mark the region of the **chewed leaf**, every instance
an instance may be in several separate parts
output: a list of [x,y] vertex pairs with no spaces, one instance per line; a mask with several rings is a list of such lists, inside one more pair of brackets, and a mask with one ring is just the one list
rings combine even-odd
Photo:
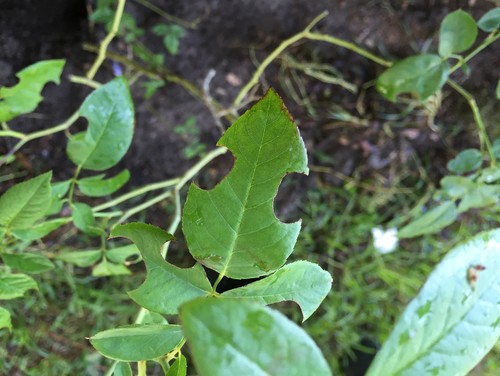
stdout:
[[6,122],[20,115],[32,112],[37,106],[42,99],[41,92],[44,86],[51,81],[59,85],[61,75],[65,62],[64,60],[47,60],[35,63],[18,72],[17,75],[19,82],[14,87],[0,87],[0,122]]
[[124,78],[117,78],[98,88],[87,97],[81,107],[79,113],[88,120],[88,131],[75,134],[70,140],[67,146],[67,153],[71,161],[85,169],[98,171],[108,169],[120,161],[127,151],[132,141],[134,124],[134,108],[127,82]]
[[139,249],[146,265],[147,271],[147,276],[145,281],[139,288],[128,293],[135,302],[151,311],[166,314],[176,314],[179,306],[185,302],[200,296],[207,296],[211,291],[211,286],[201,265],[197,264],[193,267],[188,269],[179,268],[167,262],[161,255],[161,249],[164,243],[173,239],[172,235],[154,226],[141,223],[130,223],[115,227],[111,233],[112,237],[125,237],[133,241]]
[[243,301],[251,301],[266,304],[270,304],[286,300],[294,301],[301,307],[304,321],[316,310],[331,289],[332,278],[330,274],[317,265],[306,261],[297,261],[281,268],[271,275],[242,287],[230,290],[221,295],[224,296],[241,299]]
[[218,142],[218,146],[226,146],[235,155],[235,164],[231,172],[212,190],[203,190],[192,184],[189,190],[182,219],[183,229],[191,254],[200,262],[226,276],[237,279],[250,278],[269,274],[283,265],[292,251],[300,229],[300,222],[286,224],[279,221],[273,211],[273,200],[283,177],[288,173],[295,172],[308,173],[307,158],[305,147],[296,127],[278,95],[270,89],[262,99],[235,122]]
[[500,282],[498,275],[500,268],[500,229],[479,234],[467,242],[456,247],[450,251],[429,277],[416,298],[409,304],[387,341],[377,355],[366,376],[391,375],[405,376],[436,375],[466,375],[492,347],[500,337]]
[[406,58],[396,63],[385,71],[377,80],[376,85],[377,90],[384,96],[391,101],[395,101],[398,95],[404,93],[415,93],[419,99],[423,101],[437,92],[443,86],[447,79],[449,74],[449,66],[447,62],[442,60],[438,55],[428,54],[423,54]]

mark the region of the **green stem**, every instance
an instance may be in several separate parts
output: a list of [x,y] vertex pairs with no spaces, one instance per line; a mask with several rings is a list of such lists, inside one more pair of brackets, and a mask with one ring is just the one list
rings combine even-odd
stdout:
[[24,139],[26,136],[26,134],[8,129],[5,130],[1,131],[0,132],[0,137],[11,137],[20,139]]
[[93,212],[96,213],[101,211],[115,206],[123,202],[144,194],[148,192],[165,188],[170,187],[175,185],[179,182],[180,178],[177,178],[151,184],[137,189],[133,191],[129,192],[114,199],[106,202],[93,208]]
[[126,0],[118,0],[117,10],[116,10],[111,30],[110,31],[103,40],[100,45],[98,55],[94,63],[87,73],[86,75],[87,79],[92,80],[95,76],[99,68],[104,61],[106,57],[106,52],[109,45],[113,38],[118,34],[120,22],[123,14]]
[[102,86],[102,84],[96,81],[89,79],[85,77],[74,75],[69,75],[69,80],[74,83],[81,84],[88,86],[94,89],[97,89]]
[[145,361],[141,361],[137,362],[137,375],[140,376],[147,376],[146,369],[147,368],[146,366],[147,362]]
[[167,13],[153,4],[146,0],[133,0],[140,4],[164,18],[168,21],[182,26],[186,28],[195,29],[200,20],[191,21],[187,21],[179,18]]
[[321,20],[329,14],[325,11],[319,15],[301,32],[283,41],[259,66],[250,80],[241,90],[233,102],[233,106],[237,108],[251,89],[256,85],[266,68],[286,49],[293,44],[303,39],[322,41],[341,47],[348,49],[381,65],[388,67],[392,65],[392,63],[379,57],[360,47],[350,42],[332,36],[311,32],[311,29]]
[[20,140],[0,161],[0,166],[5,163],[10,156],[16,152],[23,146],[30,141],[53,134],[63,131],[67,129],[78,119],[79,115],[79,111],[77,111],[62,123],[53,127],[43,130],[29,134],[24,134]]
[[171,196],[172,192],[169,190],[139,205],[133,207],[124,212],[124,214],[114,223],[113,227],[123,222],[133,215],[142,211],[169,197]]
[[467,91],[454,81],[450,79],[446,82],[465,99],[466,99],[473,113],[474,119],[478,129],[480,137],[480,142],[481,148],[483,151],[485,146],[489,157],[491,166],[494,167],[496,163],[495,157],[493,151],[490,141],[486,132],[485,126],[480,113],[479,109],[475,100],[473,96]]
[[488,35],[484,41],[476,48],[466,56],[454,65],[450,70],[450,75],[458,69],[464,64],[465,64],[475,56],[481,51],[494,42],[498,39],[500,38],[500,34],[497,30]]

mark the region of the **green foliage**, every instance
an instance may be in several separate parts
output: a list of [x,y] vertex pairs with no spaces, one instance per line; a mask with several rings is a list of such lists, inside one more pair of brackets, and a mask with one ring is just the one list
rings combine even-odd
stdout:
[[172,55],[176,55],[178,53],[179,43],[180,38],[184,36],[185,32],[184,28],[178,25],[157,24],[151,29],[154,34],[163,38],[163,43],[168,52]]
[[447,57],[453,54],[463,52],[472,46],[476,39],[478,31],[475,21],[468,13],[461,10],[458,10],[447,15],[444,19],[441,24],[439,36],[439,47],[438,49],[440,56]]
[[25,273],[42,273],[54,269],[54,264],[46,257],[42,255],[36,254],[27,253],[21,254],[12,254],[4,253],[1,257],[5,264],[9,267]]
[[206,145],[200,141],[200,128],[196,124],[196,116],[189,116],[183,124],[174,127],[174,133],[180,135],[184,139],[188,141],[188,143],[183,149],[183,154],[186,159],[191,159],[202,156],[206,154]]
[[64,60],[46,60],[33,64],[17,73],[19,81],[14,87],[0,87],[0,122],[6,122],[20,115],[32,112],[37,106],[42,99],[41,92],[44,86],[49,82],[53,82],[59,84],[62,72],[65,62]]
[[81,168],[100,171],[110,168],[120,161],[128,149],[132,141],[134,124],[134,109],[127,83],[124,78],[117,78],[97,89],[86,98],[79,111],[80,116],[84,116],[90,122],[87,131],[76,134],[69,140],[67,147],[67,152],[70,159]]
[[84,194],[89,197],[100,197],[110,195],[118,190],[127,183],[130,178],[130,174],[128,170],[125,170],[113,177],[108,179],[103,179],[105,175],[101,174],[93,177],[79,179],[77,183],[79,190]]
[[416,94],[419,99],[423,101],[432,95],[444,85],[449,75],[449,67],[447,62],[442,60],[439,56],[431,54],[424,54],[406,58],[392,66],[379,76],[376,83],[377,90],[389,100],[395,101],[398,94],[411,92]]
[[[176,325],[165,325],[146,324],[140,325],[127,326],[109,330],[103,331],[90,338],[91,344],[102,354],[110,358],[126,362],[133,362],[152,359],[159,357],[171,351],[181,342],[183,335],[180,326]],[[145,346],[141,345],[137,346],[138,343],[148,344]]]
[[478,27],[482,30],[488,32],[492,32],[496,30],[500,29],[500,8],[498,7],[493,9],[492,9],[482,16],[478,22]]
[[409,238],[426,234],[438,232],[455,221],[458,215],[454,201],[445,201],[427,212],[401,229],[398,233],[398,238]]
[[14,229],[23,229],[29,227],[38,220],[43,217],[49,208],[51,203],[51,190],[50,186],[51,172],[49,172],[26,181],[15,185],[5,192],[0,198],[0,226],[4,226],[7,230]]
[[319,349],[306,333],[280,313],[259,305],[232,299],[220,299],[210,298],[191,301],[183,306],[180,313],[185,334],[190,344],[194,361],[201,375],[233,375],[237,374],[254,375],[332,375]]
[[482,164],[482,154],[476,149],[466,149],[458,154],[455,158],[450,161],[447,165],[448,170],[453,173],[460,174],[470,172],[479,168]]
[[319,305],[325,298],[329,291],[332,280],[330,274],[322,269],[316,264],[305,261],[298,261],[293,263],[286,265],[273,274],[267,277],[239,288],[232,289],[222,294],[222,296],[231,297],[241,301],[250,301],[259,302],[263,304],[270,304],[287,300],[296,302],[301,308],[303,315],[303,321],[307,320],[317,309]]
[[38,288],[36,281],[28,275],[19,273],[15,274],[7,274],[0,271],[0,300],[6,300],[18,298],[23,296],[26,291],[33,289],[37,290]]
[[2,307],[0,307],[0,329],[5,328],[7,328],[10,332],[12,329],[11,315],[10,312],[8,310]]
[[500,267],[500,230],[482,233],[452,250],[434,270],[415,299],[409,304],[391,335],[377,355],[366,376],[377,375],[466,375],[477,363],[496,343],[500,335],[500,308],[498,302],[500,289],[497,271]]
[[268,274],[282,266],[292,251],[300,229],[300,223],[286,224],[278,222],[273,212],[272,202],[283,175],[292,172],[308,173],[306,152],[296,127],[276,93],[269,91],[267,95],[241,117],[223,136],[217,144],[233,151],[236,161],[233,169],[212,191],[204,191],[191,184],[183,213],[183,229],[191,254],[201,263],[228,277],[237,279],[257,277]]

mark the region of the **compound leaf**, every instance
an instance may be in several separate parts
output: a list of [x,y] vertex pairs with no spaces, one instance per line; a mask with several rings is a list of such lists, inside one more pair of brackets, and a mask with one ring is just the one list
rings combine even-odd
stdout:
[[478,22],[478,27],[482,30],[488,32],[492,32],[496,30],[500,29],[500,7],[499,7],[492,9],[482,16],[480,20]]
[[226,276],[237,279],[250,278],[269,274],[283,265],[293,250],[300,228],[300,221],[289,224],[281,223],[276,217],[273,211],[273,200],[284,175],[293,172],[308,173],[306,149],[297,129],[280,98],[273,90],[269,90],[265,96],[230,127],[219,141],[218,145],[227,147],[235,156],[235,164],[231,172],[212,190],[203,190],[192,184],[189,189],[182,220],[183,229],[191,254],[200,262]]
[[5,253],[1,255],[1,256],[5,264],[12,268],[25,273],[40,273],[48,271],[54,269],[54,264],[46,257],[42,255],[30,253],[14,254],[9,254]]
[[154,359],[166,354],[175,348],[182,341],[183,335],[180,325],[167,325],[145,324],[143,325],[132,325],[104,331],[98,333],[89,339],[96,350],[106,357],[124,362],[135,362]]
[[8,274],[2,273],[0,276],[0,300],[7,300],[22,297],[27,290],[33,289],[38,290],[38,286],[34,279],[29,276],[25,274],[17,273],[19,274]]
[[438,49],[440,56],[447,57],[455,53],[463,52],[473,45],[478,33],[476,23],[470,14],[462,10],[456,10],[445,17],[442,22],[440,27],[439,44]]
[[59,85],[61,74],[66,60],[47,60],[38,62],[27,67],[15,74],[20,80],[14,87],[0,87],[0,122],[6,122],[20,115],[32,112],[37,106],[42,99],[41,92],[44,86],[51,81]]
[[435,375],[466,375],[493,346],[500,338],[500,280],[497,275],[500,268],[500,229],[480,234],[450,251],[429,277],[417,296],[408,306],[370,367],[367,376],[391,375],[406,376]]
[[257,376],[272,375],[276,376],[313,375],[318,376],[331,375],[329,368],[319,349],[306,332],[280,313],[260,305],[233,299],[211,298],[202,298],[187,303],[181,307],[180,314],[184,331],[189,343],[195,364],[200,375],[232,376],[236,375]]
[[120,189],[123,185],[127,183],[130,177],[130,174],[128,170],[125,170],[113,177],[108,179],[103,179],[104,174],[99,175],[87,178],[79,179],[77,184],[80,191],[84,194],[89,197],[100,197],[109,195]]
[[329,273],[323,270],[316,264],[305,261],[297,261],[281,268],[271,275],[242,287],[223,292],[222,296],[237,298],[243,301],[251,301],[263,304],[270,304],[286,300],[295,301],[300,307],[302,311],[304,321],[316,310],[331,289],[332,278]]
[[115,227],[111,233],[111,237],[126,237],[137,245],[145,262],[147,270],[147,276],[145,281],[138,289],[128,292],[129,296],[137,303],[151,311],[166,314],[176,314],[179,306],[185,302],[200,296],[207,296],[211,291],[211,286],[201,265],[197,264],[191,268],[187,269],[179,268],[167,262],[161,255],[161,249],[165,242],[172,240],[173,236],[154,226],[141,223],[131,223]]
[[398,94],[405,93],[415,93],[419,99],[423,101],[438,91],[443,86],[447,79],[449,74],[449,66],[447,62],[442,60],[438,55],[428,54],[422,54],[404,59],[396,63],[379,76],[376,83],[377,90],[384,96],[391,101],[395,101]]
[[115,79],[92,92],[84,101],[79,111],[80,116],[87,118],[89,124],[87,131],[76,134],[69,141],[67,147],[67,154],[72,161],[85,169],[98,171],[107,169],[118,163],[128,150],[132,140],[134,124],[134,109],[126,79],[121,77]]
[[402,228],[398,233],[398,238],[409,238],[437,232],[454,222],[458,215],[458,214],[454,201],[445,201],[427,212]]
[[8,228],[26,228],[30,226],[43,216],[49,208],[51,203],[51,193],[50,182],[52,173],[48,172],[41,175],[21,183],[15,185],[7,190],[0,198],[0,224]]

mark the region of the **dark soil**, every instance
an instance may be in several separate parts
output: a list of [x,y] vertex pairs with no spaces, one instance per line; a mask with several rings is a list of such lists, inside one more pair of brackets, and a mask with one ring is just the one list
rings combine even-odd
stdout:
[[[440,20],[451,11],[461,8],[471,13],[476,20],[493,6],[488,1],[380,0],[365,1],[243,0],[237,2],[217,0],[197,1],[152,1],[171,15],[187,20],[199,20],[195,29],[189,29],[181,41],[179,55],[166,57],[166,68],[200,88],[212,68],[216,73],[210,85],[210,94],[224,106],[229,106],[242,85],[248,81],[256,68],[255,61],[261,62],[280,42],[300,31],[316,16],[326,9],[330,14],[316,27],[320,31],[353,42],[387,59],[402,58],[427,48],[435,51]],[[402,108],[383,101],[370,84],[383,69],[350,51],[320,42],[300,42],[287,51],[295,60],[328,64],[336,68],[345,80],[356,85],[361,90],[356,94],[300,74],[315,113],[311,114],[305,106],[295,102],[289,88],[284,85],[283,74],[289,73],[283,60],[276,61],[263,75],[257,95],[262,95],[268,86],[273,86],[281,95],[300,128],[310,154],[310,164],[333,170],[349,176],[356,171],[367,177],[380,172],[389,179],[400,170],[411,168],[410,155],[433,166],[430,176],[437,182],[453,152],[478,143],[467,134],[472,118],[465,101],[446,89],[444,101],[435,119],[436,127],[429,127],[424,111],[414,111],[407,117],[392,121],[389,115],[401,112]],[[15,130],[32,131],[55,125],[64,120],[78,108],[90,89],[68,82],[69,74],[84,75],[95,55],[83,50],[82,43],[97,44],[104,34],[101,25],[89,26],[86,13],[95,6],[94,1],[74,0],[0,0],[0,85],[13,85],[15,72],[39,60],[65,58],[66,66],[61,86],[50,84],[43,90],[44,100],[35,113],[10,122]],[[137,84],[131,87],[136,106],[136,133],[131,149],[116,171],[128,168],[132,175],[130,186],[135,187],[177,176],[194,163],[181,155],[188,140],[172,132],[175,126],[184,123],[189,116],[196,115],[202,139],[210,151],[222,133],[206,106],[177,84],[168,83],[149,100],[144,100],[142,88]],[[29,143],[18,154],[18,167],[1,167],[6,171],[21,170],[33,175],[52,168],[56,181],[72,176],[74,168],[65,156],[66,135],[58,134]],[[478,96],[481,105],[489,106],[498,76],[499,43],[470,62],[471,74],[468,78],[459,72],[456,77],[469,90]],[[294,219],[299,216],[297,209],[305,189],[318,184],[338,185],[341,181],[332,175],[314,172],[310,178],[287,177],[277,204],[281,218]],[[140,27],[146,30],[163,21],[158,15],[131,0],[126,8],[134,17]],[[211,186],[228,171],[232,162],[229,156],[212,163],[200,180],[201,185]],[[360,124],[340,122],[333,118],[334,104],[363,120]],[[155,52],[164,52],[161,40],[149,33],[141,41]],[[103,83],[113,78],[111,64],[108,60],[96,78]],[[148,221],[165,227],[164,211],[149,211]],[[111,44],[110,51],[123,55],[130,53],[122,40]],[[0,154],[4,154],[14,145],[14,140],[0,139]],[[389,125],[392,133],[386,131],[384,125]],[[225,128],[230,125],[222,119]],[[74,128],[84,126],[83,121]]]

